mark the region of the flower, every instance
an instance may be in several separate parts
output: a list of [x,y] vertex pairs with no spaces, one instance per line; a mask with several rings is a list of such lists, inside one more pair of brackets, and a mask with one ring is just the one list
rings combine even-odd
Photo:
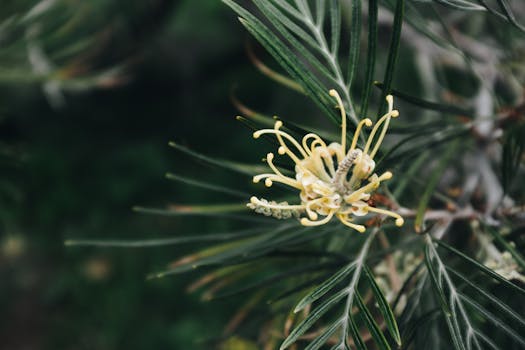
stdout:
[[[344,224],[360,232],[365,232],[365,226],[353,222],[355,217],[360,217],[372,212],[393,217],[397,226],[403,226],[404,220],[400,215],[391,211],[371,206],[367,203],[371,195],[379,186],[381,182],[392,178],[392,173],[387,171],[379,176],[373,172],[375,168],[374,158],[386,133],[391,118],[399,116],[399,112],[393,109],[393,98],[390,94],[386,98],[388,105],[388,112],[379,119],[373,127],[363,149],[356,147],[363,126],[370,127],[374,124],[367,118],[359,121],[348,149],[346,143],[346,113],[341,99],[336,90],[330,90],[329,94],[336,99],[342,120],[341,143],[334,142],[328,145],[317,134],[309,133],[303,137],[301,144],[287,133],[281,130],[283,123],[277,120],[273,129],[264,129],[254,132],[253,137],[257,139],[264,134],[274,134],[279,142],[278,154],[288,156],[295,164],[295,178],[286,176],[274,165],[274,153],[268,153],[266,160],[273,173],[266,173],[254,176],[253,181],[257,183],[264,179],[265,185],[270,188],[275,181],[299,190],[300,204],[292,205],[285,202],[278,203],[253,196],[247,206],[259,213],[278,218],[300,217],[300,223],[305,226],[316,226],[326,224],[335,216]],[[382,128],[374,145],[373,140],[382,125]]]

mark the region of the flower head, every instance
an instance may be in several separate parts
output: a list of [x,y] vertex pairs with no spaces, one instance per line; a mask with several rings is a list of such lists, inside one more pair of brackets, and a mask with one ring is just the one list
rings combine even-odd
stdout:
[[[355,217],[360,217],[372,213],[382,214],[393,217],[397,226],[403,226],[404,220],[400,215],[391,211],[370,206],[367,202],[372,194],[379,186],[381,182],[392,178],[392,173],[388,171],[378,176],[374,171],[375,163],[373,159],[377,152],[387,131],[390,119],[398,116],[399,112],[393,109],[393,96],[387,95],[388,111],[375,124],[368,118],[361,120],[356,127],[350,146],[346,146],[346,113],[341,99],[336,90],[330,90],[329,94],[336,99],[342,118],[341,143],[332,142],[328,146],[317,134],[311,133],[304,136],[300,143],[280,128],[284,125],[281,121],[276,121],[273,129],[263,129],[255,132],[252,137],[257,138],[264,134],[272,134],[276,136],[280,146],[276,152],[280,155],[287,155],[295,164],[295,178],[286,176],[274,165],[274,153],[268,153],[266,160],[273,173],[267,173],[254,176],[253,181],[257,183],[264,179],[265,186],[270,187],[275,181],[299,190],[300,204],[291,205],[286,202],[278,203],[255,197],[251,198],[247,206],[264,215],[285,218],[293,216],[300,217],[301,224],[307,226],[315,226],[327,223],[335,216],[344,224],[360,232],[366,231],[364,226],[353,222]],[[363,126],[373,127],[363,148],[356,147]],[[377,140],[373,142],[379,132]]]

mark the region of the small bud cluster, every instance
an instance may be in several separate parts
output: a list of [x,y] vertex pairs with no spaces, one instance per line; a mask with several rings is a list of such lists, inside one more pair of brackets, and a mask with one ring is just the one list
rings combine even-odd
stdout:
[[278,206],[289,206],[288,202],[284,201],[278,203],[274,201],[269,201],[261,197],[257,202],[251,202],[246,205],[257,213],[262,215],[269,216],[279,219],[288,219],[292,217],[299,217],[299,210],[279,208]]

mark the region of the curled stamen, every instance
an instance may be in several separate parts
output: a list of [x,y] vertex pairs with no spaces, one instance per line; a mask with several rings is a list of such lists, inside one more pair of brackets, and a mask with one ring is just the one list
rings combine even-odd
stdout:
[[283,175],[279,170],[273,163],[274,155],[273,153],[268,153],[266,158],[267,162],[270,167],[275,173],[276,174],[284,178],[288,178],[291,179],[288,177]]
[[[297,217],[302,216],[300,223],[306,226],[317,226],[328,223],[335,215],[341,223],[359,232],[367,230],[364,225],[354,223],[354,219],[372,213],[394,217],[396,225],[401,226],[405,222],[399,214],[389,210],[371,207],[367,203],[374,191],[380,186],[381,182],[392,178],[392,173],[388,171],[379,176],[374,173],[375,163],[373,158],[379,149],[388,128],[390,119],[399,115],[398,111],[393,109],[393,98],[390,94],[386,97],[389,111],[374,124],[368,117],[362,120],[357,124],[348,152],[346,148],[346,113],[343,102],[336,90],[330,90],[330,96],[334,96],[341,115],[341,143],[333,142],[327,146],[321,137],[313,133],[308,133],[299,141],[280,129],[283,125],[281,121],[276,121],[273,129],[264,129],[254,133],[255,139],[264,133],[274,134],[279,142],[277,152],[281,155],[286,155],[295,162],[295,178],[285,176],[274,163],[274,153],[268,153],[266,160],[273,173],[256,175],[253,179],[254,183],[264,179],[265,185],[269,187],[276,181],[300,190],[299,196],[301,203],[297,205],[290,205],[286,202],[277,203],[253,197],[248,205],[258,213],[278,218]],[[364,148],[358,148],[357,144],[361,131],[365,127],[373,126]],[[351,175],[348,181],[350,171]]]
[[329,92],[330,96],[334,97],[336,100],[338,104],[340,111],[342,121],[341,132],[341,144],[343,152],[344,154],[346,151],[346,112],[342,101],[338,93],[335,89],[331,89]]
[[361,199],[360,197],[364,194],[376,189],[379,187],[381,181],[387,180],[391,178],[392,177],[392,173],[387,171],[375,180],[351,193],[349,195],[344,198],[347,203],[350,204]]
[[282,125],[282,121],[276,121],[274,129],[265,129],[259,130],[253,133],[253,137],[257,139],[264,134],[275,134],[281,146],[292,159],[299,161],[297,157],[286,145],[283,139],[283,137],[289,141],[294,145],[305,159],[308,155],[298,142],[291,136],[287,133],[281,130],[279,130]]
[[383,122],[384,124],[383,128],[374,148],[374,149],[370,155],[373,158],[379,147],[380,146],[388,128],[389,123],[391,117],[397,117],[400,113],[396,110],[397,111],[392,110],[393,106],[393,98],[391,94],[386,97],[389,107],[389,111],[380,118],[374,126],[370,134],[367,142],[363,151],[366,155],[367,154],[376,133]]
[[369,118],[364,118],[366,119],[361,120],[358,124],[355,131],[350,149],[351,150],[355,149],[359,135],[364,124],[365,125],[368,127],[372,126],[373,123],[372,122]]
[[253,177],[253,182],[256,183],[260,182],[261,179],[265,179],[265,184],[267,187],[271,187],[273,183],[273,181],[277,181],[295,188],[300,189],[302,188],[298,181],[294,179],[285,176],[281,176],[274,174],[260,174]]
[[[310,155],[312,154],[315,145],[318,144],[322,147],[327,148],[327,147],[324,141],[317,135],[313,133],[309,133],[304,136],[302,140],[302,145],[305,151]],[[307,142],[310,138],[311,138],[315,139],[314,140],[310,146],[309,148]]]
[[338,214],[337,216],[340,221],[345,225],[354,229],[361,233],[364,233],[366,230],[366,228],[362,225],[355,224],[351,222],[349,220],[347,215],[342,215]]
[[367,206],[367,210],[371,212],[375,212],[379,214],[382,214],[396,218],[395,222],[396,226],[401,227],[404,223],[404,219],[398,214],[392,211],[387,210],[369,206]]
[[312,221],[306,218],[302,218],[300,221],[300,223],[304,226],[319,226],[325,224],[330,221],[334,214],[334,212],[332,211],[328,213],[328,214],[326,217],[318,221]]

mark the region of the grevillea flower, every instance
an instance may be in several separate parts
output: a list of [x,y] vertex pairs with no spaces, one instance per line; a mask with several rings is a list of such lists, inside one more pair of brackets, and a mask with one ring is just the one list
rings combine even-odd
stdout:
[[[343,224],[363,233],[366,226],[354,223],[354,219],[372,213],[385,215],[393,217],[397,226],[403,226],[404,220],[400,215],[394,212],[372,206],[367,203],[372,193],[379,187],[381,182],[392,178],[392,173],[387,171],[379,176],[374,172],[375,166],[374,158],[386,133],[391,119],[398,116],[399,112],[393,109],[393,96],[387,95],[388,111],[374,125],[363,148],[357,148],[357,142],[363,126],[372,127],[373,122],[367,118],[359,121],[349,148],[346,144],[346,112],[339,94],[334,90],[330,90],[329,94],[336,99],[342,118],[341,143],[334,142],[327,145],[317,134],[309,133],[303,137],[300,143],[287,133],[281,130],[283,123],[277,120],[273,129],[263,129],[255,132],[252,137],[257,138],[264,134],[274,134],[279,142],[278,154],[288,156],[295,164],[295,178],[286,176],[274,165],[274,153],[267,153],[266,161],[273,172],[254,176],[253,181],[257,183],[264,179],[265,186],[270,187],[275,181],[299,190],[300,204],[277,203],[253,196],[247,206],[264,215],[280,218],[300,217],[300,223],[305,226],[314,226],[327,224],[335,215]],[[379,131],[379,135],[374,145],[373,140]]]

